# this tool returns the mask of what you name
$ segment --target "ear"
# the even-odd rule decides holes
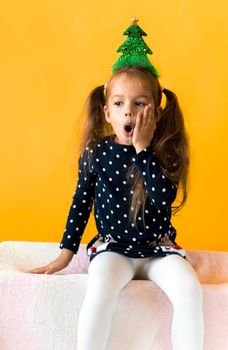
[[[157,123],[160,119],[162,115],[163,110],[161,106],[158,106],[156,110],[155,119]]]
[[[105,118],[108,123],[111,123],[111,120],[110,119],[108,107],[105,105],[104,106],[104,110]]]

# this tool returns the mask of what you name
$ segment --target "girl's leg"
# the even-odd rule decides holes
[[[93,259],[89,265],[88,274],[87,290],[83,304],[80,312],[78,324],[78,337],[77,350],[104,350],[107,342],[110,330],[113,304],[120,290],[133,278],[134,274],[133,266],[127,258],[117,253],[111,252],[102,252]]]
[[[204,328],[203,311],[202,288],[195,272],[191,265],[183,258],[175,254],[161,258],[154,258],[148,263],[147,278],[154,281],[167,295],[170,299],[173,305],[172,340],[173,350],[203,350]]]

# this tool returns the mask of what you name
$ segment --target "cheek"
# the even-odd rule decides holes
[[[111,123],[113,127],[118,127],[120,124],[120,122],[115,119],[114,121],[113,119]]]

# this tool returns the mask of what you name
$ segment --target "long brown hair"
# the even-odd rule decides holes
[[[165,88],[163,91],[166,97],[166,103],[165,107],[162,111],[161,117],[157,123],[156,128],[151,144],[154,153],[159,162],[164,173],[178,189],[182,196],[179,205],[172,206],[172,213],[175,213],[181,209],[187,200],[188,190],[189,154],[189,146],[188,137],[185,128],[183,115],[179,105],[177,97],[175,93]],[[82,153],[86,147],[94,148],[100,140],[112,133],[112,129],[105,119],[104,110],[104,106],[107,102],[110,94],[112,80],[121,74],[125,74],[130,78],[147,79],[150,83],[155,109],[161,104],[162,92],[158,78],[153,75],[145,68],[139,65],[133,65],[120,68],[117,72],[113,73],[108,82],[104,93],[104,84],[93,89],[86,100],[86,119],[80,147]],[[128,180],[133,190],[132,199],[129,208],[134,208],[134,211],[130,210],[130,221],[136,223],[136,218],[139,210],[143,216],[147,196],[141,175],[136,166],[132,165],[129,169],[128,174]],[[131,177],[132,173],[135,177]],[[130,180],[134,178],[134,181]]]

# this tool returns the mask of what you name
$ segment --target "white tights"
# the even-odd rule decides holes
[[[183,343],[185,350],[203,350],[204,327],[203,312],[202,289],[195,272],[191,265],[183,258],[175,254],[164,257],[155,257],[136,259],[127,257],[114,252],[102,252],[95,257],[89,264],[87,289],[83,305],[80,313],[78,327],[78,339],[77,350],[105,350],[110,331],[113,305],[116,297],[122,288],[132,279],[146,279],[154,281],[167,295],[172,303],[173,307],[172,334],[172,344],[173,350],[183,350]]]

